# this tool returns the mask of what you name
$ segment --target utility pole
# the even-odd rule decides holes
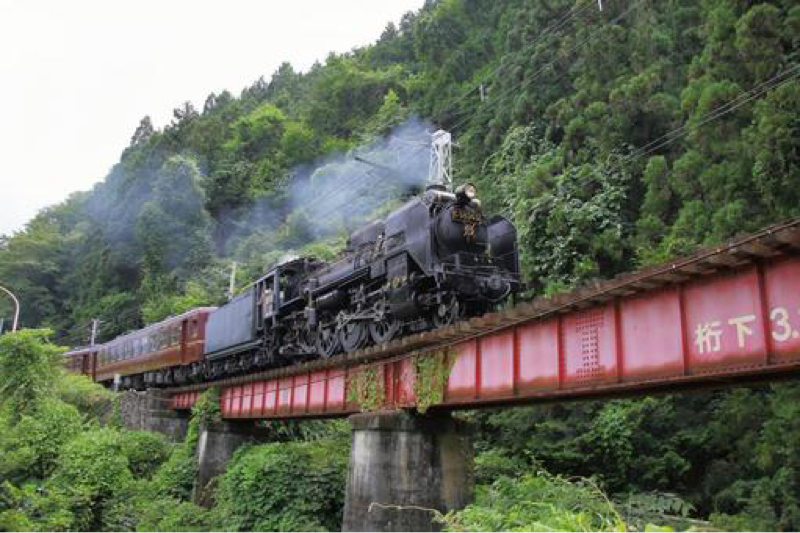
[[[17,329],[20,310],[20,305],[19,301],[15,295],[9,290],[1,285],[0,286],[0,290],[2,290],[6,293],[11,297],[15,304],[16,308],[12,325],[12,332],[15,332]]]
[[[236,261],[233,261],[231,271],[229,283],[228,296],[229,300],[234,297],[235,285],[235,280],[237,264]]]
[[[2,335],[4,328],[4,326],[5,318],[0,317],[0,335]]]
[[[90,346],[94,346],[95,344],[97,331],[100,320],[96,318],[92,320],[91,333],[90,342]]]

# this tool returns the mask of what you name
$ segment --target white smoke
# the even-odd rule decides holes
[[[237,217],[238,234],[232,236],[233,248],[241,248],[242,241],[253,247],[253,238],[262,239],[260,249],[297,249],[309,243],[351,231],[375,218],[389,203],[424,187],[428,172],[431,135],[435,129],[432,124],[413,117],[394,128],[386,136],[346,152],[327,156],[311,164],[297,166],[290,171],[284,192],[259,200],[245,215]]]

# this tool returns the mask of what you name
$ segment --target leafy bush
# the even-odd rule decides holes
[[[115,394],[85,376],[72,374],[62,370],[60,375],[54,385],[54,395],[65,402],[74,406],[82,413],[94,418],[101,418],[111,406],[111,402]]]
[[[479,487],[475,503],[460,511],[452,512],[441,519],[450,531],[626,531],[626,526],[616,508],[592,481],[584,479],[572,481],[540,471],[535,474],[528,474],[516,479],[502,476],[491,485]]]
[[[675,494],[654,492],[647,492],[619,496],[616,500],[619,509],[631,529],[642,530],[653,527],[653,523],[665,524],[669,527],[673,527],[679,530],[686,529],[693,526],[700,525],[707,527],[712,525],[708,522],[690,519],[689,514],[695,510],[693,505],[687,502]]]
[[[214,530],[211,512],[191,502],[166,499],[160,500],[145,508],[147,512],[141,518],[137,531],[197,531]]]
[[[122,431],[121,440],[122,453],[128,458],[131,473],[138,479],[149,479],[170,455],[171,445],[163,435],[144,431]]]
[[[120,491],[107,503],[104,518],[104,529],[114,531],[199,531],[211,529],[211,513],[191,502],[169,497],[165,497],[154,493],[154,483],[147,480],[137,480]]]
[[[56,346],[48,341],[51,331],[46,329],[28,329],[0,336],[0,405],[9,405],[12,419],[20,416],[27,410],[34,408],[35,401],[54,386],[62,360],[63,349]]]
[[[80,530],[97,530],[103,527],[103,515],[106,509],[106,504],[122,491],[126,490],[133,481],[129,459],[124,453],[125,449],[121,432],[111,429],[103,428],[86,431],[67,444],[60,455],[59,464],[46,486],[49,492],[68,498],[70,510],[74,513],[74,521],[70,528]]]
[[[191,498],[197,471],[194,446],[188,446],[184,443],[174,449],[168,458],[153,476],[153,492],[158,497],[167,497],[182,500],[187,500]]]
[[[62,446],[76,436],[82,430],[81,417],[76,408],[57,399],[48,398],[37,401],[36,410],[31,413],[23,414],[16,424],[11,424],[9,416],[0,416],[0,478],[22,481],[28,479],[44,479],[55,469]]]
[[[219,526],[225,529],[292,531],[315,530],[339,530],[341,526],[348,453],[343,441],[322,440],[317,442],[266,444],[239,450],[228,465],[226,473],[221,477],[216,494],[217,506],[216,512],[221,520]]]
[[[524,473],[529,470],[530,466],[523,458],[511,455],[499,448],[495,448],[478,453],[475,457],[475,480],[476,484],[483,484],[490,483],[502,476],[509,477],[516,477]]]
[[[75,516],[71,510],[69,497],[63,494],[49,492],[42,486],[35,483],[27,483],[18,488],[7,481],[0,486],[0,531],[70,531],[75,529]]]
[[[63,448],[59,456],[58,465],[43,486],[44,494],[51,500],[61,502],[58,511],[68,510],[73,518],[68,528],[73,530],[124,529],[135,526],[135,512],[125,512],[124,504],[152,500],[154,495],[150,486],[144,479],[136,481],[134,476],[149,477],[167,455],[168,445],[163,437],[145,432],[122,431],[109,428],[92,428],[78,435]]]

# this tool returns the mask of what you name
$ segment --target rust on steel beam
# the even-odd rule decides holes
[[[595,281],[571,293],[522,303],[510,309],[436,331],[412,336],[351,354],[214,382],[222,391],[224,417],[259,417],[338,416],[358,410],[358,405],[347,399],[348,387],[365,370],[391,381],[391,394],[385,394],[386,408],[414,406],[415,356],[428,351],[441,354],[445,348],[458,354],[447,384],[443,406],[536,400],[675,385],[707,379],[724,380],[742,375],[796,371],[800,362],[800,264],[798,252],[799,219],[682,259],[604,281]],[[188,409],[208,383],[171,390],[174,409]]]

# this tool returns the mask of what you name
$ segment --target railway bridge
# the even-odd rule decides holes
[[[252,420],[351,416],[352,442],[344,526],[345,530],[408,530],[432,528],[431,513],[418,508],[455,509],[468,503],[472,493],[469,431],[450,416],[452,410],[586,398],[604,398],[795,377],[800,369],[800,220],[794,220],[695,254],[609,280],[594,282],[569,293],[542,298],[448,327],[411,336],[346,355],[218,381],[223,426],[207,430],[201,452],[214,456],[205,478],[220,472],[231,451],[251,434]],[[170,410],[189,410],[207,384],[166,390]]]

